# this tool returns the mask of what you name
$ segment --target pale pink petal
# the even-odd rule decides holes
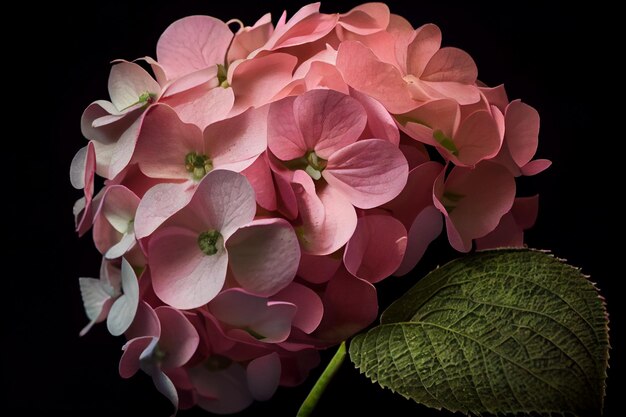
[[[261,341],[268,343],[279,343],[284,341],[288,338],[291,331],[292,322],[298,308],[293,303],[279,302],[269,302],[265,315],[257,319],[249,325],[258,335],[262,336]]]
[[[121,135],[115,144],[110,154],[110,163],[106,172],[103,176],[110,179],[115,177],[127,167],[132,158],[143,122],[143,116],[138,116],[134,121]],[[94,144],[98,162],[98,168],[100,165],[100,151],[109,152],[108,146],[95,141]],[[134,115],[129,115],[123,119],[133,120]],[[125,122],[121,121],[115,124],[122,124]],[[106,155],[103,161],[106,164]]]
[[[299,283],[293,282],[287,287],[275,295],[272,299],[288,302],[296,305],[297,309],[296,315],[293,318],[293,326],[298,328],[308,334],[312,333],[320,324],[323,314],[323,305],[320,298],[315,291]]]
[[[227,50],[232,39],[233,34],[225,23],[215,18],[207,16],[189,16],[172,23],[161,36],[157,44],[157,59],[170,80],[218,64],[224,64]]]
[[[552,163],[550,160],[542,159],[538,159],[530,162],[521,168],[521,173],[526,176],[532,176],[538,174],[542,172],[550,167]]]
[[[144,125],[139,136],[135,159],[143,173],[149,177],[169,179],[181,179],[186,180],[192,178],[192,174],[185,169],[185,159],[187,154],[194,152],[200,154],[204,153],[201,130],[195,125],[183,123],[173,109],[167,105],[159,104],[151,107],[146,114]]]
[[[166,227],[153,235],[149,243],[149,251],[151,262],[152,282],[154,290],[158,297],[166,303],[178,309],[189,309],[199,307],[207,303],[217,295],[224,285],[228,263],[228,256],[224,247],[218,245],[216,254],[207,255],[199,248],[198,237],[200,232],[196,232],[176,227]]]
[[[318,256],[302,253],[297,275],[305,280],[314,284],[320,284],[328,281],[336,272],[342,263],[341,254],[334,254],[323,256]]]
[[[247,178],[255,192],[257,204],[268,211],[273,211],[277,210],[277,195],[272,175],[267,158],[267,154],[263,153],[247,168],[241,172]]]
[[[367,3],[358,6],[346,13],[339,16],[338,25],[351,32],[362,35],[366,35],[386,29],[389,23],[390,14],[388,6],[383,3]]]
[[[440,48],[442,38],[440,29],[435,24],[426,24],[416,30],[413,40],[408,44],[406,60],[407,60],[406,72],[420,78],[429,62]]]
[[[419,103],[413,100],[400,71],[392,65],[379,61],[372,51],[361,43],[353,41],[346,41],[341,44],[338,50],[337,65],[347,84],[355,89],[376,99],[392,113],[404,113],[417,107]]]
[[[356,141],[367,123],[367,115],[362,105],[354,98],[332,90],[314,90],[297,97],[293,104],[293,111],[295,120],[303,137],[307,150],[315,150],[316,154],[322,158],[326,159],[335,152]]]
[[[303,252],[315,255],[326,255],[334,252],[344,245],[352,235],[356,227],[357,220],[355,211],[351,203],[341,194],[329,186],[322,186],[316,191],[314,183],[310,176],[303,171],[295,171],[294,176],[294,182],[292,186],[298,203],[299,215],[303,224],[296,229]]]
[[[354,206],[365,209],[379,206],[395,198],[402,190],[406,184],[408,173],[408,164],[401,151],[388,141],[376,139],[369,139],[356,142],[332,154],[322,175],[331,187],[340,191]]]
[[[258,109],[249,109],[242,114],[210,125],[204,130],[205,151],[213,161],[214,169],[226,169],[238,172],[248,167],[267,147],[267,123],[268,105]]]
[[[228,63],[240,59],[245,59],[254,51],[262,47],[269,39],[273,32],[273,26],[271,20],[271,14],[268,13],[263,16],[251,27],[243,27],[236,33],[228,51],[227,58]]]
[[[142,67],[135,63],[122,61],[112,66],[108,82],[108,88],[112,103],[120,111],[125,110],[141,101],[140,97],[150,94],[153,98],[159,95],[161,87]]]
[[[337,273],[329,282],[322,298],[324,305],[324,317],[318,329],[313,335],[319,339],[331,342],[338,342],[344,340],[366,327],[375,320],[378,313],[378,306],[376,290],[372,284],[364,280],[354,277],[342,268]]]
[[[513,204],[515,193],[515,184],[514,177],[503,166],[490,162],[483,162],[474,169],[457,167],[452,170],[442,187],[441,179],[435,184],[435,204],[446,216],[446,223],[448,235],[451,244],[457,251],[466,252],[471,249],[472,240],[483,236],[495,229],[503,215],[509,211]]]
[[[213,87],[215,88],[202,86],[187,92],[175,95],[163,101],[165,103],[175,109],[177,114],[184,123],[190,123],[195,125],[202,130],[209,125],[217,121],[225,119],[230,112],[234,104],[234,94],[232,88]]]
[[[139,290],[137,277],[131,265],[122,257],[121,277],[122,279],[122,290],[123,294],[114,302],[109,312],[107,320],[107,327],[110,333],[115,336],[121,335],[129,328],[135,317],[139,302]]]
[[[169,218],[188,204],[194,194],[195,188],[194,184],[190,182],[184,183],[164,183],[156,185],[146,192],[139,205],[136,212],[134,225],[135,233],[138,239],[144,238],[150,235],[164,222]]]
[[[158,368],[154,367],[156,368],[154,372],[150,373],[152,377],[153,382],[157,391],[166,397],[171,403],[174,406],[175,410],[174,416],[179,406],[179,399],[178,394],[176,388],[170,378],[163,372]]]
[[[300,251],[296,235],[291,225],[283,219],[265,219],[255,221],[239,229],[228,239],[226,244],[230,259],[230,267],[237,282],[246,290],[254,294],[265,296],[272,295],[284,288],[294,279],[300,259]]]
[[[201,220],[206,227],[219,231],[225,241],[240,227],[250,223],[254,217],[256,210],[254,191],[245,176],[231,171],[217,169],[208,173],[198,185],[188,206],[189,210],[176,216],[178,224],[183,224],[187,223],[184,218],[192,215]]]
[[[279,357],[277,353],[272,353],[252,360],[248,365],[246,370],[248,385],[251,393],[255,400],[260,401],[267,401],[274,395],[279,383],[281,372],[281,365]]]
[[[142,337],[138,337],[131,340],[126,343],[123,348],[123,353],[119,365],[119,372],[121,377],[126,379],[135,375],[140,368],[140,363],[139,359],[141,354],[155,338],[151,336],[144,336]]]
[[[522,167],[529,163],[535,154],[538,144],[539,127],[540,121],[538,112],[532,107],[524,103],[519,100],[515,100],[508,105],[505,114],[505,140],[512,157],[516,164],[520,167]]]
[[[207,89],[213,89],[219,85],[218,74],[219,70],[217,65],[190,73],[174,80],[166,85],[159,102],[166,101],[179,95],[186,96],[181,93],[189,93],[199,87],[204,87]]]
[[[290,55],[282,53],[273,54],[244,61],[233,70],[229,81],[235,93],[235,105],[231,114],[238,114],[250,107],[259,107],[264,105],[273,101],[275,97],[292,79],[292,74],[297,64],[297,59]]]
[[[180,367],[186,364],[193,355],[197,348],[199,343],[199,337],[198,333],[194,327],[180,311],[170,307],[164,306],[155,309],[155,312],[158,317],[161,324],[161,333],[158,345],[160,350],[167,354],[161,363],[161,369],[166,370]]]
[[[459,49],[450,47],[446,47],[438,50],[431,58],[421,74],[420,79],[433,82],[456,82],[462,84],[472,85],[476,82],[477,74],[477,68],[475,63],[469,54]]]
[[[114,299],[114,292],[111,286],[99,279],[89,278],[79,278],[79,282],[80,290],[86,314],[90,321],[86,327],[81,330],[80,336],[85,335],[95,323],[104,321],[107,316]]]
[[[79,150],[75,155],[71,163],[70,170],[70,181],[73,187],[77,189],[83,189],[86,183],[85,180],[85,174],[87,158],[88,148],[90,145],[93,149],[93,146],[90,141],[89,144]]]
[[[458,150],[457,155],[452,155],[454,161],[463,165],[472,166],[485,159],[489,159],[496,156],[500,149],[502,142],[498,127],[490,112],[486,111],[476,111],[470,115],[467,119],[463,120],[454,136],[453,141]]]
[[[133,231],[123,234],[120,240],[108,249],[105,254],[105,258],[110,259],[116,259],[122,256],[136,247],[136,239]]]
[[[408,233],[408,240],[405,255],[399,267],[393,274],[397,276],[401,276],[411,272],[423,256],[430,243],[438,237],[443,229],[443,219],[439,210],[435,206],[431,205],[423,209],[415,218]]]
[[[384,107],[381,103],[366,95],[356,90],[351,88],[350,95],[359,101],[366,111],[367,117],[367,124],[365,130],[362,134],[362,138],[372,138],[385,139],[397,146],[400,141],[400,136],[398,128],[394,119]]]
[[[252,403],[253,398],[248,388],[247,381],[247,376],[243,367],[237,363],[231,363],[226,369],[210,370],[202,364],[189,370],[191,380],[199,394],[198,399],[198,405],[202,408],[210,412],[220,414],[232,414],[241,411],[247,407]]]
[[[134,219],[137,208],[140,202],[140,200],[132,191],[125,187],[120,185],[113,185],[106,188],[105,194],[103,195],[100,209],[100,213],[114,229],[121,233],[126,233],[129,229],[129,223]]]
[[[309,144],[305,142],[303,135],[296,121],[293,107],[296,97],[288,97],[276,102],[272,103],[269,110],[268,119],[268,147],[275,156],[284,161],[295,159],[305,155],[308,150],[312,149],[313,145],[309,148]]]
[[[407,243],[407,232],[404,226],[396,219],[388,215],[370,215],[359,218],[355,232],[346,246],[343,259],[347,270],[356,277],[375,283],[391,275],[400,265],[405,254]]]

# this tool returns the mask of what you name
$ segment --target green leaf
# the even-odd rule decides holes
[[[298,411],[296,417],[309,417],[312,413],[324,392],[336,373],[337,373],[344,361],[346,354],[346,345],[343,341],[326,368],[323,372],[303,403]]]
[[[430,273],[384,312],[380,325],[354,338],[350,345],[350,356],[355,365],[372,380],[406,397],[431,407],[476,414],[555,413],[588,417],[601,415],[608,357],[608,319],[603,301],[594,285],[580,271],[545,253],[526,249],[505,249],[477,253],[454,261]]]

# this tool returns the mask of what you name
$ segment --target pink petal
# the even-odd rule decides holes
[[[259,107],[264,105],[273,101],[274,97],[292,80],[292,74],[297,64],[297,59],[291,55],[280,53],[273,54],[244,61],[234,69],[230,78],[230,82],[235,94],[235,106],[232,111],[232,114],[238,114],[250,107]]]
[[[372,138],[385,139],[397,146],[400,141],[400,136],[398,128],[394,119],[384,107],[381,103],[368,96],[353,89],[350,89],[350,94],[353,98],[357,99],[364,108],[367,115],[367,125],[362,135],[363,138]]]
[[[521,167],[529,163],[535,154],[538,144],[539,127],[540,121],[538,112],[535,109],[519,100],[515,100],[508,105],[505,114],[505,124],[506,128],[505,135],[505,140],[512,157],[516,164]]]
[[[106,188],[105,194],[102,198],[100,209],[101,213],[115,230],[123,234],[128,230],[129,224],[135,217],[135,213],[141,200],[129,189],[121,185],[114,185]]]
[[[212,255],[207,255],[201,251],[198,242],[198,236],[200,232],[196,232],[176,227],[167,227],[162,230],[156,231],[149,243],[149,251],[151,262],[152,282],[154,290],[158,297],[166,303],[178,309],[189,309],[199,307],[207,303],[217,295],[224,285],[228,263],[228,256],[224,247],[218,247],[218,252]]]
[[[173,109],[166,105],[158,104],[151,107],[146,114],[144,124],[138,141],[135,159],[143,173],[149,177],[169,179],[181,179],[186,180],[191,178],[191,174],[185,167],[185,158],[189,152],[204,153],[201,131],[196,125],[183,123]]]
[[[123,353],[119,365],[119,372],[121,377],[126,379],[132,377],[140,368],[139,358],[141,354],[148,346],[152,342],[154,338],[150,336],[144,336],[142,337],[134,338],[126,343],[123,348]]]
[[[419,78],[425,81],[444,82],[456,82],[462,84],[472,85],[476,82],[477,74],[477,68],[475,63],[469,54],[459,49],[450,47],[446,47],[438,50],[431,58],[421,74]]]
[[[146,336],[150,336],[156,338],[160,337],[161,331],[161,326],[158,318],[155,312],[146,301],[142,300],[138,305],[137,311],[134,320],[125,333],[126,340]]]
[[[402,190],[406,184],[408,173],[408,164],[401,151],[395,146],[387,141],[376,139],[368,139],[354,143],[332,154],[328,161],[328,165],[322,174],[331,187],[340,191],[354,206],[365,209],[379,206],[395,198]]]
[[[403,143],[399,145],[399,149],[400,149],[407,160],[409,167],[409,176],[411,170],[425,163],[430,161],[430,156],[429,158],[428,152],[425,146],[416,142],[411,143]]]
[[[440,131],[446,136],[451,138],[460,121],[460,111],[458,103],[449,99],[430,100],[412,111],[396,117],[402,130],[414,139],[425,144],[435,146],[440,148],[441,144],[434,139],[433,132]]]
[[[250,362],[246,370],[249,389],[255,400],[260,401],[264,401],[268,400],[274,395],[279,383],[281,372],[281,365],[279,357],[277,353],[273,353],[255,359]]]
[[[138,103],[141,96],[147,93],[157,97],[161,91],[160,85],[140,66],[134,63],[122,61],[112,66],[108,82],[108,88],[112,103],[120,111],[124,110]]]
[[[436,81],[418,80],[418,84],[412,86],[422,91],[416,95],[416,91],[412,91],[415,99],[424,100],[450,98],[455,100],[461,105],[470,105],[479,102],[481,98],[478,88],[474,85],[468,85],[453,81]]]
[[[314,144],[310,145],[306,143],[297,123],[293,109],[296,97],[288,97],[271,104],[268,116],[268,147],[275,156],[284,161],[295,159],[305,155],[307,151],[313,148]]]
[[[378,313],[378,307],[376,291],[375,287],[367,281],[354,277],[342,268],[329,282],[322,299],[324,304],[324,318],[314,336],[322,340],[339,342],[344,340],[366,327],[375,320]]]
[[[314,90],[297,97],[294,101],[293,108],[294,117],[301,133],[308,150],[314,149],[317,155],[326,159],[336,151],[356,141],[365,127],[367,120],[367,115],[362,105],[352,97],[330,90]]]
[[[496,122],[488,111],[476,111],[464,120],[455,134],[453,140],[458,150],[458,155],[455,160],[464,165],[472,166],[485,159],[489,159],[495,157],[499,151],[502,144],[502,140]]]
[[[435,185],[435,204],[446,216],[446,223],[448,235],[451,244],[457,251],[466,252],[470,250],[472,240],[483,236],[495,229],[503,215],[509,211],[513,204],[515,193],[515,184],[514,177],[503,167],[497,164],[489,162],[483,162],[474,169],[455,167],[448,176],[443,187],[440,179]],[[442,200],[446,198],[446,194],[452,197],[453,210],[449,211]]]
[[[407,64],[406,70],[408,74],[411,74],[419,78],[421,76],[429,62],[440,48],[442,38],[440,29],[435,24],[426,24],[417,29],[413,39],[408,46],[406,54]]]
[[[384,3],[367,3],[358,6],[346,13],[339,16],[338,25],[351,32],[362,35],[366,35],[386,29],[389,23],[390,14],[389,9]]]
[[[492,231],[486,235],[476,240],[476,250],[484,250],[498,248],[523,247],[523,230],[516,222],[511,213],[506,213],[501,219],[497,227]]]
[[[323,305],[321,300],[317,293],[309,288],[299,283],[293,282],[274,296],[273,299],[287,302],[296,305],[297,311],[293,319],[293,325],[308,334],[312,333],[319,325],[322,319],[323,313]]]
[[[408,240],[405,255],[401,263],[398,268],[394,273],[395,276],[402,276],[412,271],[424,254],[430,243],[440,235],[443,228],[443,221],[442,216],[438,209],[432,205],[423,209],[415,218],[408,233]]]
[[[521,197],[515,199],[511,212],[517,224],[525,230],[531,228],[535,223],[538,217],[539,203],[539,194],[531,197]]]
[[[267,120],[268,106],[258,109],[250,109],[238,116],[209,125],[204,132],[204,140],[207,154],[211,157],[215,169],[226,169],[238,172],[250,166],[256,157],[267,149],[267,138],[265,133],[267,129]]]
[[[277,197],[272,175],[267,157],[268,156],[264,153],[257,158],[250,166],[241,172],[247,178],[255,192],[257,204],[268,211],[273,211],[277,210]]]
[[[492,88],[488,87],[481,87],[480,90],[485,97],[489,104],[495,106],[504,114],[505,110],[509,103],[509,100],[505,89],[503,84],[500,85]]]
[[[269,39],[273,31],[273,26],[271,20],[271,14],[268,13],[263,16],[251,27],[243,27],[237,31],[228,51],[227,60],[229,63],[239,59],[245,59],[254,51],[262,47]]]
[[[399,70],[392,65],[380,61],[370,49],[358,42],[352,41],[345,41],[339,46],[337,60],[337,67],[342,74],[346,83],[355,89],[376,99],[392,113],[404,113],[416,107],[418,103],[413,100]]]
[[[538,159],[530,162],[521,168],[521,173],[526,176],[532,176],[538,174],[542,172],[550,167],[552,163],[550,160],[542,159]]]
[[[86,314],[90,321],[86,327],[81,330],[80,336],[85,335],[91,328],[95,324],[105,320],[112,304],[114,300],[111,286],[99,279],[89,278],[79,278],[79,282],[80,290]]]
[[[138,239],[144,238],[150,235],[165,221],[188,204],[194,194],[195,188],[194,184],[190,182],[184,183],[164,183],[156,185],[146,192],[139,205],[135,217],[135,233]]]
[[[297,275],[310,283],[317,284],[325,283],[335,274],[342,263],[342,259],[340,254],[334,254],[323,256],[318,256],[302,253]]]
[[[245,177],[235,172],[217,169],[207,174],[198,185],[185,213],[180,214],[175,217],[178,225],[187,224],[195,226],[202,224],[208,229],[218,230],[226,241],[239,228],[251,222],[254,217],[256,210],[254,191]],[[194,223],[191,218],[200,220]]]
[[[407,230],[412,229],[414,221],[418,214],[425,208],[433,204],[433,197],[432,193],[433,185],[436,179],[443,172],[443,167],[439,162],[429,161],[415,168],[409,172],[407,184],[400,194],[395,199],[384,205],[384,208],[389,209],[395,218],[401,221]]]
[[[232,32],[224,22],[209,16],[190,16],[179,20],[170,25],[161,36],[157,44],[157,59],[170,80],[218,64],[224,64],[226,53],[233,36]]]
[[[300,259],[300,251],[296,235],[291,225],[283,219],[266,219],[264,220],[257,220],[237,230],[227,241],[227,247],[230,258],[230,267],[237,281],[243,288],[252,293],[263,296],[273,295],[288,285],[294,279]]]
[[[396,219],[387,215],[370,215],[359,218],[355,232],[346,246],[343,259],[347,270],[356,277],[375,283],[391,275],[400,265],[405,253],[407,242],[407,232],[404,226]]]
[[[356,227],[357,220],[355,211],[351,203],[341,194],[329,186],[321,186],[317,192],[310,176],[303,171],[295,171],[294,176],[294,182],[292,186],[298,202],[299,215],[302,221],[302,225],[296,228],[303,252],[315,255],[326,255],[334,252],[344,245],[352,235]]]
[[[195,125],[202,130],[212,123],[225,119],[230,112],[234,104],[234,94],[232,88],[210,87],[201,86],[191,91],[175,95],[172,97],[162,101],[175,109],[177,114],[184,123],[190,123]]]
[[[314,3],[302,7],[285,25],[283,16],[277,25],[275,30],[265,47],[266,48],[272,50],[314,42],[326,35],[335,27],[338,17],[335,15],[330,15],[318,13],[319,7],[319,3]]]
[[[197,87],[204,87],[207,89],[213,89],[219,85],[218,74],[218,67],[216,65],[187,74],[168,83],[165,87],[159,102],[168,101],[178,95],[186,96],[181,93],[189,93]],[[198,88],[201,92],[204,88]]]
[[[164,306],[155,309],[155,312],[161,324],[161,333],[158,344],[160,350],[167,353],[161,364],[162,369],[166,370],[180,367],[186,364],[190,360],[197,348],[199,343],[199,337],[198,333],[194,327],[180,311],[170,307]]]

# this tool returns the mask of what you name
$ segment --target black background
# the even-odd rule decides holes
[[[106,85],[111,59],[153,56],[158,35],[173,21],[189,14],[207,14],[226,20],[236,17],[250,25],[266,11],[272,11],[274,23],[285,7],[291,16],[304,2],[294,1],[270,2],[182,0],[174,2],[82,2],[79,7],[54,4],[5,15],[3,19],[18,19],[19,30],[11,30],[4,43],[15,52],[5,52],[4,103],[13,109],[2,117],[8,132],[3,139],[17,149],[8,152],[12,202],[6,203],[9,251],[3,255],[17,273],[4,272],[3,300],[9,307],[3,318],[2,354],[3,386],[8,387],[3,407],[18,416],[33,411],[61,412],[63,416],[168,416],[171,408],[144,374],[123,381],[116,371],[123,339],[110,337],[102,325],[80,339],[77,332],[86,324],[77,281],[78,276],[98,276],[99,256],[88,236],[79,240],[73,231],[72,203],[81,195],[69,185],[68,170],[73,155],[84,144],[79,127],[80,113],[92,100],[108,98]],[[542,117],[539,157],[552,158],[554,165],[546,174],[521,180],[520,195],[541,194],[540,216],[536,228],[527,235],[530,246],[549,250],[583,269],[604,291],[611,315],[612,354],[605,415],[616,415],[620,385],[624,383],[624,351],[623,318],[617,310],[623,296],[618,289],[624,273],[616,269],[620,259],[624,207],[614,199],[624,194],[621,176],[612,175],[608,168],[619,164],[624,147],[621,121],[609,112],[617,107],[606,99],[619,96],[617,87],[626,72],[612,59],[619,50],[610,31],[620,28],[610,23],[617,13],[596,3],[579,8],[552,3],[548,8],[521,2],[490,4],[480,1],[448,2],[388,2],[392,11],[409,19],[415,26],[432,21],[442,28],[445,43],[467,50],[478,63],[480,79],[490,85],[505,83],[510,98],[521,98],[538,109]],[[425,409],[372,384],[346,363],[319,405],[316,416],[340,415],[443,416],[451,414]],[[424,260],[412,275],[402,278],[391,278],[379,286],[383,308],[433,267],[454,255],[441,241],[430,248]],[[280,390],[270,402],[254,405],[241,416],[293,416],[321,369],[317,369],[302,387]],[[344,12],[358,2],[336,1],[322,4],[322,12]],[[180,416],[203,416],[203,410],[180,411]],[[617,245],[608,242],[617,235]]]

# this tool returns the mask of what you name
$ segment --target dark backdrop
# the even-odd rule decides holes
[[[104,326],[97,326],[86,337],[78,338],[78,332],[86,322],[79,293],[77,276],[97,276],[100,258],[88,236],[79,240],[73,231],[72,202],[81,195],[69,185],[68,168],[75,151],[85,144],[78,127],[82,109],[95,99],[107,98],[106,83],[111,59],[153,55],[158,36],[173,21],[189,14],[208,14],[226,20],[236,16],[249,25],[269,10],[276,20],[285,7],[292,15],[303,1],[262,2],[182,0],[164,3],[154,2],[94,1],[71,7],[57,3],[3,16],[21,22],[4,40],[5,47],[17,46],[15,55],[5,52],[4,103],[14,110],[3,117],[5,127],[20,123],[16,133],[7,133],[4,139],[18,148],[8,153],[11,183],[18,191],[11,203],[5,203],[9,239],[8,266],[4,275],[3,298],[10,306],[3,318],[2,354],[5,403],[15,416],[30,411],[60,412],[63,416],[167,416],[171,408],[143,373],[124,381],[116,373],[123,339],[109,336]],[[618,388],[623,379],[623,319],[617,311],[621,296],[618,286],[623,274],[615,270],[618,260],[611,257],[610,237],[621,236],[623,206],[615,198],[624,194],[621,177],[611,176],[607,167],[619,164],[623,143],[620,121],[608,116],[611,107],[603,98],[615,95],[624,71],[611,59],[620,49],[610,45],[610,20],[615,13],[598,5],[540,8],[519,1],[495,6],[481,2],[389,2],[392,11],[409,19],[416,26],[430,21],[439,24],[444,34],[444,44],[463,48],[477,60],[480,79],[493,86],[504,82],[511,98],[521,98],[538,109],[542,117],[539,157],[551,158],[555,165],[545,174],[521,181],[521,195],[541,194],[540,216],[535,229],[528,234],[529,246],[546,249],[582,268],[604,291],[612,318],[612,359],[609,373],[606,415],[613,415],[620,400]],[[449,415],[424,408],[371,384],[346,363],[320,404],[316,415]],[[404,278],[391,278],[380,285],[381,306],[385,306],[425,273],[454,255],[440,242],[431,248],[416,272]],[[280,389],[272,401],[252,406],[243,416],[293,416],[319,372],[319,368],[301,388]],[[348,11],[356,2],[332,1],[321,5],[326,12]],[[181,412],[179,416],[203,416],[201,409]]]

